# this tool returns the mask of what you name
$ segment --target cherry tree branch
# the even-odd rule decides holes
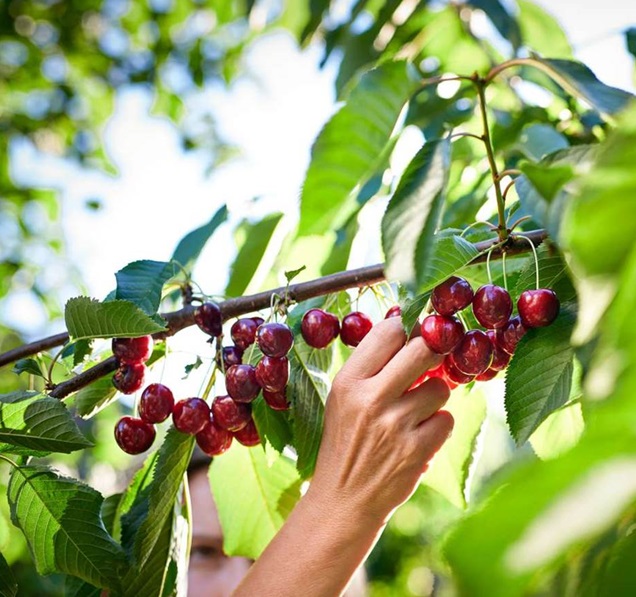
[[[234,298],[219,303],[224,321],[236,316],[268,308],[273,295],[285,297],[291,302],[300,302],[311,298],[341,291],[375,284],[385,280],[384,264],[376,264],[342,272],[305,282],[298,283],[269,290],[252,295]],[[118,368],[116,358],[111,357],[70,379],[55,386],[49,393],[53,397],[62,398],[86,386]],[[66,343],[69,339],[68,333],[60,333],[13,349],[0,355],[0,367],[17,360]],[[154,335],[155,339],[165,339],[194,324],[194,305],[187,305],[177,311],[161,314],[167,321],[168,330]],[[492,250],[491,259],[500,257],[505,252],[508,256],[529,251],[530,247],[526,240],[511,235],[505,245]],[[524,237],[531,240],[536,247],[543,242],[547,236],[544,230],[524,231]],[[500,243],[499,238],[475,243],[475,248],[481,253]],[[472,263],[485,262],[486,254],[480,254]]]

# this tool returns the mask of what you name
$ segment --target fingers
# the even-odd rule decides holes
[[[352,353],[342,370],[346,375],[355,379],[366,379],[374,376],[397,354],[404,345],[406,337],[399,317],[385,319],[374,326]]]
[[[400,407],[408,411],[405,415],[411,421],[414,427],[418,427],[421,423],[435,414],[438,410],[444,406],[450,396],[450,390],[447,385],[443,380],[436,378],[428,380],[421,385],[403,395],[401,399]]]
[[[449,437],[452,431],[454,424],[454,420],[451,414],[447,411],[439,411],[423,422],[418,427],[417,432],[419,437],[422,460],[428,462],[442,446]]]

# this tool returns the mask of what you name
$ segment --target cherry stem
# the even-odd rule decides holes
[[[488,226],[491,230],[497,230],[497,226],[493,225],[491,222],[485,221],[483,221],[479,220],[481,221],[476,221],[465,228],[460,235],[460,237],[464,237],[467,232],[476,227],[480,225],[484,225]]]
[[[520,224],[525,221],[530,220],[532,216],[528,215],[520,218],[516,220],[513,224],[509,226],[509,231],[511,232]]]
[[[492,284],[492,278],[490,266],[490,257],[491,259],[492,250],[489,250],[487,255],[486,264],[488,278],[489,284]]]
[[[5,461],[15,468],[19,468],[18,464],[14,462],[14,461],[2,454],[0,454],[0,459],[4,460]]]
[[[516,236],[527,241],[530,245],[533,253],[535,264],[536,288],[536,289],[540,289],[540,284],[539,265],[537,252],[534,244],[528,237],[518,234]]]
[[[512,179],[507,185],[504,190],[502,194],[505,203],[505,201],[508,193],[511,188],[515,186],[516,180],[517,179]]]
[[[203,393],[201,397],[206,402],[213,388],[216,381],[216,373],[218,368],[215,362],[215,364],[207,384]]]
[[[504,252],[502,256],[502,268],[503,278],[504,288],[507,292],[508,290],[507,280],[506,269],[506,253]]]
[[[517,175],[521,175],[523,171],[516,169],[506,169],[504,170],[498,174],[498,180],[500,181],[506,176]]]
[[[484,142],[484,137],[481,135],[479,135],[467,132],[457,132],[459,133],[454,133],[449,136],[449,139],[465,137],[473,138],[478,140],[482,142]]]

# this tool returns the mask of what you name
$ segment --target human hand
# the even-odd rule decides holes
[[[415,489],[426,464],[449,436],[453,426],[453,419],[450,413],[438,410],[446,403],[450,393],[448,386],[440,379],[432,378],[415,389],[409,390],[414,381],[425,371],[440,364],[442,357],[431,352],[420,337],[407,341],[399,318],[389,318],[377,324],[361,342],[336,377],[326,403],[324,431],[314,476],[309,493],[333,500],[336,507],[348,504],[355,509],[361,508],[376,520],[380,518],[384,521],[396,507],[405,502]]]

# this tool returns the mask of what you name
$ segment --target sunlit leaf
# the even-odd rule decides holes
[[[0,553],[0,597],[16,597],[18,589],[17,582],[11,570],[4,557]]]
[[[117,286],[115,298],[119,300],[125,300],[137,305],[146,315],[153,315],[158,311],[162,296],[163,285],[178,273],[179,269],[175,263],[146,260],[131,262],[116,273]]]

